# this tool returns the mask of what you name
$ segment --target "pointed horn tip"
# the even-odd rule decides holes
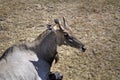
[[[58,19],[54,19],[54,22],[57,24],[59,24],[59,20]]]
[[[63,21],[65,24],[66,21],[64,17],[63,16]]]

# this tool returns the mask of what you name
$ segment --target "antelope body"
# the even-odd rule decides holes
[[[52,65],[53,60],[55,60],[57,62],[58,60],[57,45],[61,46],[62,45],[69,45],[76,48],[80,49],[84,52],[86,49],[82,43],[73,36],[72,35],[70,30],[69,32],[69,28],[67,28],[64,17],[63,19],[64,23],[64,26],[61,26],[58,20],[59,19],[56,19],[54,20],[55,24],[54,26],[48,26],[48,29],[41,34],[32,42],[28,42],[16,45],[14,45],[6,50],[3,54],[0,59],[0,80],[50,80],[49,76],[50,72],[50,69]]]

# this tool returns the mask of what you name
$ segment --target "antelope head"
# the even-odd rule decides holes
[[[79,49],[83,52],[87,51],[86,50],[86,49],[83,43],[76,38],[73,34],[71,29],[70,28],[66,23],[64,16],[63,19],[63,26],[60,24],[58,19],[54,19],[54,21],[55,25],[53,27],[56,33],[57,37],[57,43],[59,46],[62,45],[68,45],[75,48]]]

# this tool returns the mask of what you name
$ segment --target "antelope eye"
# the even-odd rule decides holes
[[[64,33],[64,36],[67,37],[68,35],[68,33]]]

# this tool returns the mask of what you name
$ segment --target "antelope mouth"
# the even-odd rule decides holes
[[[79,49],[83,52],[85,52],[87,48],[84,46]]]

